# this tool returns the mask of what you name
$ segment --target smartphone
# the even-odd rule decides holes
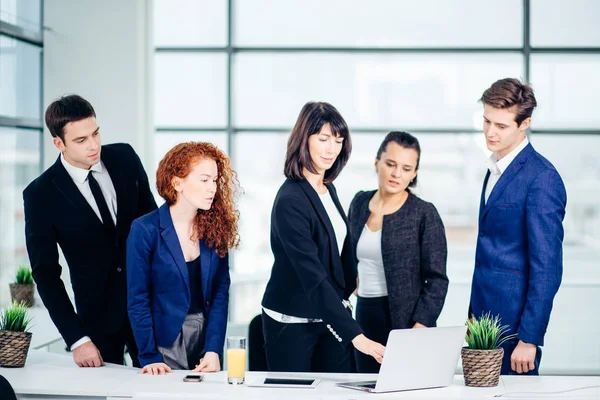
[[[202,375],[188,375],[183,378],[183,382],[202,382],[204,378],[204,376]]]

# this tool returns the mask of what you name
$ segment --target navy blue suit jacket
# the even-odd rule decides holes
[[[127,244],[128,311],[135,339],[139,349],[139,358],[141,366],[162,361],[162,357],[157,349],[157,345],[165,347],[172,345],[180,331],[190,306],[190,295],[188,271],[182,250],[173,224],[168,205],[164,203],[159,209],[135,220],[132,225]],[[202,288],[205,302],[206,330],[205,352],[223,353],[224,341],[227,321],[230,278],[229,274],[228,255],[222,258],[201,240],[200,244]]]
[[[491,192],[488,201],[484,204],[484,195],[489,175],[489,170],[484,182],[481,198],[476,256],[471,295],[472,314],[477,317],[484,313],[489,312],[502,318],[502,323],[510,327],[509,333],[515,333],[520,341],[542,346],[554,299],[561,283],[563,264],[562,242],[564,235],[562,223],[565,214],[566,192],[562,179],[552,164],[538,153],[529,143],[517,156],[503,173]]]

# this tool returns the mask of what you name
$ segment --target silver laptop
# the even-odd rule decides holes
[[[337,383],[338,386],[373,393],[378,393],[449,386],[452,382],[466,333],[466,326],[449,327],[414,329],[404,329],[392,330],[389,335],[383,361],[376,381],[369,381]]]

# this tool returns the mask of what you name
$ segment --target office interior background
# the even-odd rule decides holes
[[[282,171],[287,136],[304,102],[313,100],[330,102],[339,109],[352,130],[353,151],[349,162],[335,183],[346,210],[357,190],[375,189],[377,183],[373,165],[377,148],[388,130],[403,130],[415,134],[423,146],[417,194],[437,207],[445,224],[449,247],[448,258],[449,291],[438,326],[458,325],[465,322],[474,261],[479,201],[488,156],[482,131],[482,107],[478,99],[491,82],[504,77],[517,77],[532,83],[538,102],[529,136],[533,146],[555,165],[567,186],[568,200],[565,228],[563,282],[556,298],[546,339],[541,373],[600,374],[600,156],[600,23],[600,0],[369,0],[0,0],[0,307],[10,303],[9,285],[19,264],[29,264],[25,246],[22,190],[59,156],[43,123],[44,108],[59,95],[78,92],[95,106],[103,143],[130,142],[143,160],[152,184],[159,159],[174,145],[183,141],[210,141],[229,153],[243,189],[239,197],[241,248],[232,252],[229,330],[243,333],[251,319],[260,312],[260,302],[273,261],[269,243],[270,210],[276,191],[284,179]],[[68,268],[62,259],[63,278],[69,288]]]

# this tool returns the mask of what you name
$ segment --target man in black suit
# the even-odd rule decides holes
[[[61,152],[56,162],[23,191],[24,202],[26,242],[34,279],[43,302],[66,343],[72,350],[75,363],[82,367],[99,367],[105,362],[122,364],[126,344],[135,366],[139,366],[137,350],[127,313],[125,257],[126,240],[133,220],[157,208],[149,187],[148,178],[139,158],[130,145],[121,143],[101,146],[100,132],[92,105],[80,96],[70,95],[55,100],[46,110],[45,119],[55,145]],[[77,312],[75,312],[62,280],[57,244],[61,249],[68,264]]]

